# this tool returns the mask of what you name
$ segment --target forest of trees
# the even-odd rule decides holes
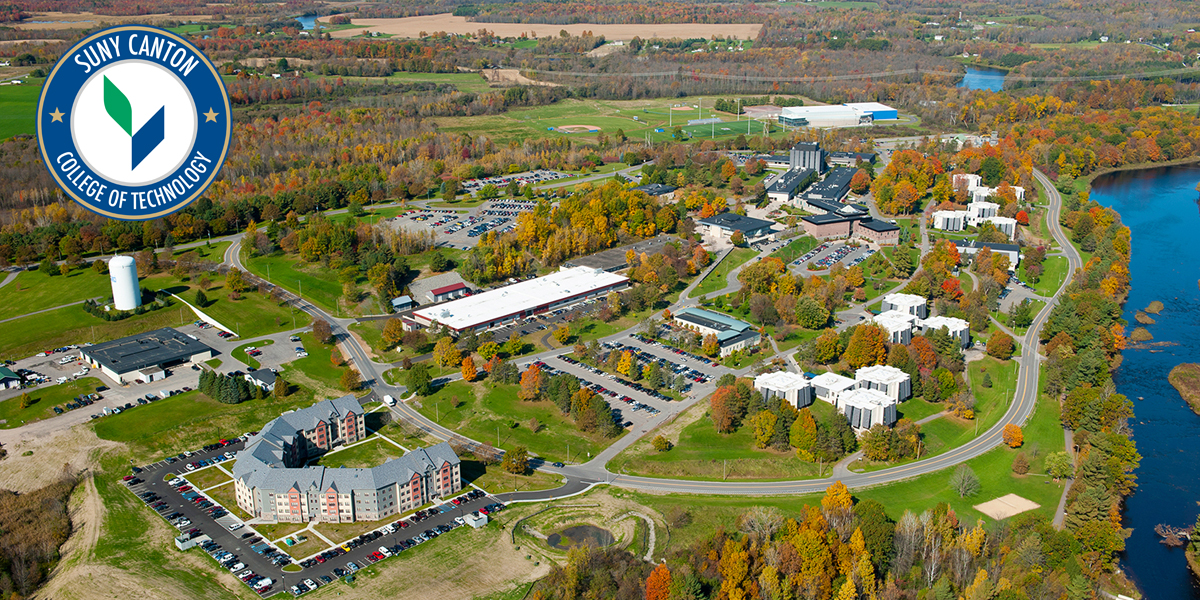
[[[56,482],[34,491],[23,493],[0,490],[0,596],[7,598],[20,598],[31,595],[45,580],[60,557],[59,548],[67,539],[72,529],[68,499],[78,480],[71,472],[64,471],[63,476]]]

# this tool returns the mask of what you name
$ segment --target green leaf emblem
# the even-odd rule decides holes
[[[132,110],[130,102],[123,92],[104,75],[104,100],[105,108],[110,117],[128,134],[132,136]]]

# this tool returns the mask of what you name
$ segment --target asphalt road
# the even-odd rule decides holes
[[[1000,421],[968,443],[938,456],[891,468],[868,473],[855,473],[839,478],[849,487],[856,488],[890,483],[941,470],[979,456],[1002,444],[1002,428],[1009,423],[1023,424],[1034,410],[1038,393],[1038,374],[1037,335],[1055,303],[1051,301],[1037,315],[1024,340],[1024,352],[1019,358],[1018,379],[1013,401]],[[611,448],[585,463],[558,469],[542,465],[541,470],[563,475],[569,482],[566,486],[553,490],[523,493],[514,500],[545,500],[579,492],[579,486],[594,482],[606,481],[618,486],[640,490],[710,494],[802,494],[819,492],[836,480],[831,478],[770,482],[693,481],[639,477],[610,473],[605,467],[606,462],[637,439],[627,435]],[[378,377],[375,367],[354,337],[347,334],[341,321],[349,323],[350,319],[335,319],[300,298],[300,307],[313,316],[329,321],[340,342],[344,343],[365,381],[378,394],[390,393],[399,397],[404,394],[404,388],[385,385]],[[1067,255],[1072,274],[1083,263],[1057,223],[1062,204],[1061,197],[1042,173],[1035,171],[1035,175],[1049,190],[1050,232]],[[392,412],[441,438],[462,437],[431,421],[409,406],[400,403]],[[226,255],[226,262],[245,270],[237,256],[241,241],[232,244]],[[528,362],[564,352],[557,350],[521,359]],[[685,409],[695,402],[694,398],[689,402],[679,403],[676,411]],[[605,339],[616,340],[626,337],[627,331]],[[1062,287],[1068,285],[1071,279],[1070,273]],[[671,416],[664,412],[659,422]]]

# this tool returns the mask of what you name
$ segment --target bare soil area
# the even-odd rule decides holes
[[[0,462],[0,488],[21,492],[38,489],[57,480],[67,464],[73,473],[94,468],[97,464],[97,457],[103,452],[125,448],[121,443],[99,439],[88,426],[78,426],[54,435],[24,438],[16,442],[5,442],[5,448],[8,452],[8,457]],[[28,456],[23,456],[27,452],[33,452]]]
[[[475,34],[481,29],[485,29],[500,37],[519,37],[522,33],[534,38],[558,35],[563,29],[574,36],[580,36],[585,30],[604,37],[608,40],[630,40],[635,37],[648,38],[709,38],[715,35],[745,39],[755,39],[762,28],[761,24],[575,24],[566,25],[513,23],[491,23],[470,21],[465,17],[456,17],[449,13],[402,18],[365,19],[353,18],[353,24],[363,26],[368,30],[399,37],[414,38],[420,37],[422,32],[429,34],[440,32],[459,34]],[[365,30],[355,28],[331,32],[333,38],[347,38],[362,34]]]

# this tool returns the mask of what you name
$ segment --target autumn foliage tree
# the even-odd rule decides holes
[[[1000,360],[1008,360],[1012,355],[1015,349],[1015,345],[1012,337],[1003,331],[998,330],[991,335],[988,340],[986,350],[989,355]]]
[[[461,366],[461,373],[464,381],[470,382],[475,380],[477,374],[475,364],[472,356],[468,355],[462,359]]]
[[[1020,426],[1010,423],[1003,428],[1003,441],[1011,448],[1015,448],[1020,447],[1023,443],[1023,432]]]
[[[526,371],[522,373],[520,381],[520,388],[518,392],[518,397],[526,401],[533,401],[538,399],[544,380],[543,375],[539,366],[535,364],[529,367]]]
[[[646,581],[646,585],[645,596],[646,600],[668,600],[670,594],[671,580],[671,574],[669,568],[663,563],[659,563],[651,573]]]
[[[722,433],[731,433],[736,429],[737,425],[734,391],[732,386],[724,386],[717,389],[710,398],[710,414],[717,432]]]
[[[858,368],[885,363],[887,357],[887,334],[881,327],[871,324],[866,324],[856,327],[847,345],[846,350],[843,356],[851,368]]]

